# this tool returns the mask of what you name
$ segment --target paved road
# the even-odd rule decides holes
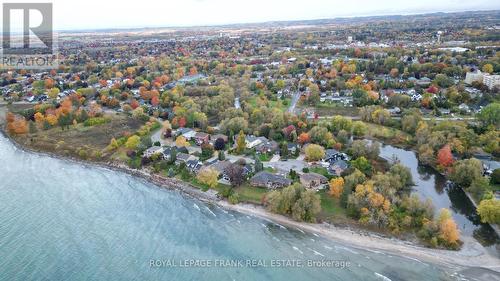
[[[304,167],[309,167],[308,163],[302,160],[292,159],[285,161],[279,160],[281,161],[269,162],[265,162],[263,163],[264,167],[270,167],[274,169],[283,174],[286,174],[292,169],[298,172],[301,172]]]
[[[301,94],[300,92],[296,92],[293,96],[291,102],[289,109],[288,107],[288,112],[293,113],[294,113],[296,106],[299,100]]]
[[[234,103],[234,107],[237,109],[241,108],[240,99],[239,97],[235,97]]]

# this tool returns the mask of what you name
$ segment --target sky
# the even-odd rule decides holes
[[[377,15],[412,14],[435,12],[448,12],[478,10],[500,10],[500,1],[496,0],[389,0],[254,0],[250,1],[242,0],[89,0],[61,0],[43,1],[35,0],[25,1],[11,0],[1,2],[53,2],[55,30],[74,30],[120,28],[165,27],[212,25],[274,21],[300,20]]]

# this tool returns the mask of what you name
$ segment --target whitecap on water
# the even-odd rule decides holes
[[[375,276],[376,276],[380,279],[386,281],[392,281],[391,279],[379,273],[375,272],[374,271]]]
[[[207,207],[205,207],[207,211],[215,217],[216,217],[216,214],[211,210]]]
[[[300,249],[295,246],[292,247],[292,248],[302,254],[304,253],[300,250]]]
[[[349,252],[355,254],[359,254],[359,253],[351,249],[341,246],[335,246],[335,248],[341,249]]]
[[[198,210],[199,212],[200,210],[199,206],[195,203],[194,204],[194,208]]]

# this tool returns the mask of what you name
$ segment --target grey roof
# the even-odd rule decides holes
[[[253,176],[250,181],[254,184],[263,186],[267,186],[269,183],[274,184],[279,184],[283,186],[287,186],[291,184],[293,182],[292,181],[280,175],[273,174],[265,171],[261,171]]]

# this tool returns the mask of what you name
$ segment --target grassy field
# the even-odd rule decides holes
[[[341,105],[333,103],[321,103],[314,107],[314,109],[319,115],[320,116],[332,116],[336,115],[347,116],[358,116],[359,114],[359,109],[356,107],[348,107]]]
[[[96,153],[100,153],[110,142],[111,138],[119,138],[126,132],[132,133],[138,130],[145,122],[122,115],[109,115],[110,121],[104,124],[87,127],[80,123],[75,126],[71,125],[69,129],[62,130],[59,126],[47,130],[39,129],[34,134],[21,135],[15,136],[16,140],[25,145],[34,149],[52,152],[62,153],[69,156],[81,156],[85,154],[87,158]]]
[[[288,108],[292,99],[288,98],[284,100],[279,99],[275,101],[269,100],[268,99],[267,103],[261,99],[260,98],[259,96],[251,96],[247,101],[251,106],[255,108],[256,107],[258,108],[259,106],[264,105],[271,108],[276,108],[281,110],[282,111],[286,111]]]
[[[329,221],[336,223],[345,223],[351,220],[351,219],[347,217],[346,213],[346,209],[342,208],[340,204],[340,200],[329,195],[326,190],[322,190],[318,192],[321,198],[321,212],[318,217],[322,220]]]
[[[243,202],[248,202],[256,204],[261,204],[261,200],[263,196],[267,193],[268,193],[268,189],[262,188],[253,187],[247,184],[241,186],[236,188],[235,190],[239,195],[240,201]]]

